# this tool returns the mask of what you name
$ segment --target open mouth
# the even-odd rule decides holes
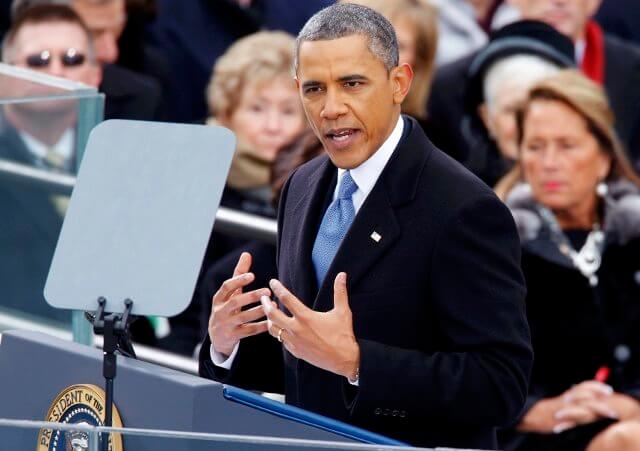
[[[332,129],[325,135],[332,143],[338,147],[346,146],[351,143],[359,132],[359,130],[351,128],[343,128],[339,129]]]

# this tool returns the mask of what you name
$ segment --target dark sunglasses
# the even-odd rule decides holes
[[[70,48],[60,55],[60,60],[63,66],[68,67],[73,67],[82,65],[85,60],[85,55],[74,48]],[[48,67],[53,56],[49,50],[45,50],[39,53],[30,55],[26,57],[25,61],[28,67],[35,68],[41,68]]]

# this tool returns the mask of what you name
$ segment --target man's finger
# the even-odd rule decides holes
[[[289,329],[293,326],[294,318],[286,315],[285,313],[278,309],[272,309],[266,314],[267,318],[271,323],[277,327],[284,329]]]
[[[278,297],[282,303],[294,317],[303,315],[310,310],[280,282],[276,279],[272,279],[269,283],[274,295]]]
[[[258,306],[241,312],[234,317],[234,322],[238,325],[254,321],[266,317],[262,306]]]
[[[246,273],[230,278],[225,281],[214,295],[212,301],[213,305],[221,304],[225,302],[238,290],[249,284],[254,280],[255,276],[251,273]]]
[[[250,253],[246,252],[242,252],[234,269],[233,277],[241,275],[249,272],[252,264],[252,257]],[[242,292],[242,288],[237,288],[233,294],[238,294]]]
[[[249,292],[237,294],[229,299],[228,302],[223,305],[220,310],[229,314],[240,309],[245,306],[258,302],[261,296],[266,296],[270,295],[270,290],[265,288],[260,288],[262,289],[253,290]]]
[[[347,280],[347,276],[345,272],[340,272],[336,277],[334,281],[334,309],[341,311],[346,311],[350,310],[348,299],[347,287],[346,282]]]
[[[270,321],[268,321],[268,333],[274,338],[281,342],[284,347],[292,354],[296,357],[300,356],[296,353],[297,345],[297,337],[287,329],[279,327]]]
[[[252,258],[251,254],[247,252],[243,252],[239,258],[234,270],[233,275],[234,277],[249,272],[251,267],[252,262]]]
[[[263,333],[267,331],[267,320],[263,321],[250,323],[246,323],[238,326],[239,336],[240,339],[256,335]]]

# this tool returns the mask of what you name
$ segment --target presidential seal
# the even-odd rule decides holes
[[[72,424],[77,424],[91,426],[100,426],[104,425],[105,405],[105,393],[101,388],[94,385],[73,385],[63,390],[55,399],[48,411],[45,421]],[[37,451],[84,451],[89,449],[90,435],[83,431],[67,431],[43,429],[39,431]],[[108,451],[123,451],[121,434],[110,434]],[[121,418],[115,406],[113,406],[113,427],[123,427]]]

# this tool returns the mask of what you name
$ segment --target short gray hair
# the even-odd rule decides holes
[[[537,55],[525,54],[516,54],[499,60],[492,64],[487,70],[484,76],[483,85],[484,100],[489,110],[494,111],[496,95],[500,87],[510,80],[516,81],[518,85],[523,87],[527,90],[539,81],[560,71],[560,67],[554,63]]]
[[[299,59],[299,50],[302,43],[308,41],[331,40],[356,35],[361,35],[366,37],[368,41],[368,47],[372,54],[383,62],[388,71],[397,66],[399,62],[399,53],[397,39],[393,26],[385,17],[372,9],[361,5],[346,3],[338,3],[323,9],[309,19],[296,38],[294,60],[294,70],[297,74]]]

